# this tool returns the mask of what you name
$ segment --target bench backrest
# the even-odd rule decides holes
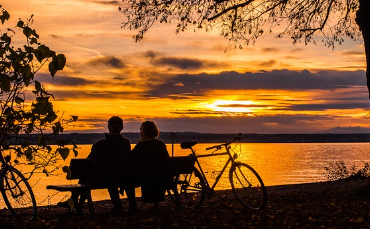
[[[195,161],[195,158],[191,157],[171,157],[167,158],[133,158],[128,160],[120,161],[115,160],[115,161],[106,162],[103,166],[96,168],[96,176],[121,177],[145,177],[150,176],[173,175],[180,174],[191,173],[193,169]]]
[[[96,163],[94,160],[90,159],[72,159],[70,163],[70,167],[71,173],[69,174],[67,174],[67,179],[77,179],[90,180],[93,178],[96,165]]]
[[[90,159],[71,159],[71,178],[74,179],[93,179],[102,182],[106,179],[118,181],[127,178],[134,178],[162,176],[174,176],[178,174],[187,174],[192,172],[195,164],[195,157],[171,157],[167,158],[131,158],[127,160],[119,161],[115,160],[107,161],[100,165],[98,163],[95,167],[94,161]]]

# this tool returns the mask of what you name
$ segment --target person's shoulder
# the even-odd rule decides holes
[[[153,139],[153,144],[154,144],[158,146],[165,146],[165,143],[163,141],[156,139],[154,141]]]
[[[153,140],[158,144],[166,144],[164,142],[158,139]]]
[[[97,146],[103,144],[105,144],[103,143],[107,140],[106,139],[103,139],[99,140],[93,144],[93,146]]]
[[[130,140],[124,137],[122,137],[122,141],[126,142],[130,144],[131,144]]]

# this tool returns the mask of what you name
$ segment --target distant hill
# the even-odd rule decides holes
[[[370,142],[370,134],[243,134],[244,139],[241,142],[258,143],[313,143],[346,142]],[[184,132],[161,132],[159,139],[167,143],[179,143],[192,140],[202,143],[218,143],[227,142],[233,139],[236,134],[222,134],[206,133]],[[60,135],[60,138],[74,140],[76,144],[92,144],[99,140],[104,138],[104,133],[71,133],[69,134],[64,134]],[[130,133],[123,133],[123,136],[129,139],[134,144],[140,140],[140,134],[138,133],[128,132]]]

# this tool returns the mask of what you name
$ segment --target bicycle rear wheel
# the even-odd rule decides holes
[[[202,203],[205,197],[204,186],[204,181],[202,176],[198,169],[194,168],[193,172],[190,174],[181,174],[177,177],[175,179],[176,186],[179,196],[182,207],[189,209],[193,209],[199,207]],[[168,193],[171,200],[176,204],[175,196],[173,190],[169,190]]]
[[[0,189],[3,196],[4,201],[8,209],[15,218],[32,219],[36,217],[37,211],[36,201],[32,189],[27,180],[18,170],[12,167],[5,167],[1,173],[1,180]]]
[[[229,178],[233,191],[235,195],[238,199],[241,204],[246,207],[255,210],[260,210],[265,208],[267,200],[267,195],[266,190],[264,184],[262,180],[256,171],[250,166],[246,164],[235,162],[231,167],[229,173]]]

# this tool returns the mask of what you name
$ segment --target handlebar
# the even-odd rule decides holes
[[[218,145],[212,146],[205,149],[208,150],[214,149],[219,150],[224,146],[225,146],[225,147],[238,140],[239,141],[244,138],[240,136],[243,134],[239,133],[238,135],[234,137],[234,139],[226,143],[225,143]]]

